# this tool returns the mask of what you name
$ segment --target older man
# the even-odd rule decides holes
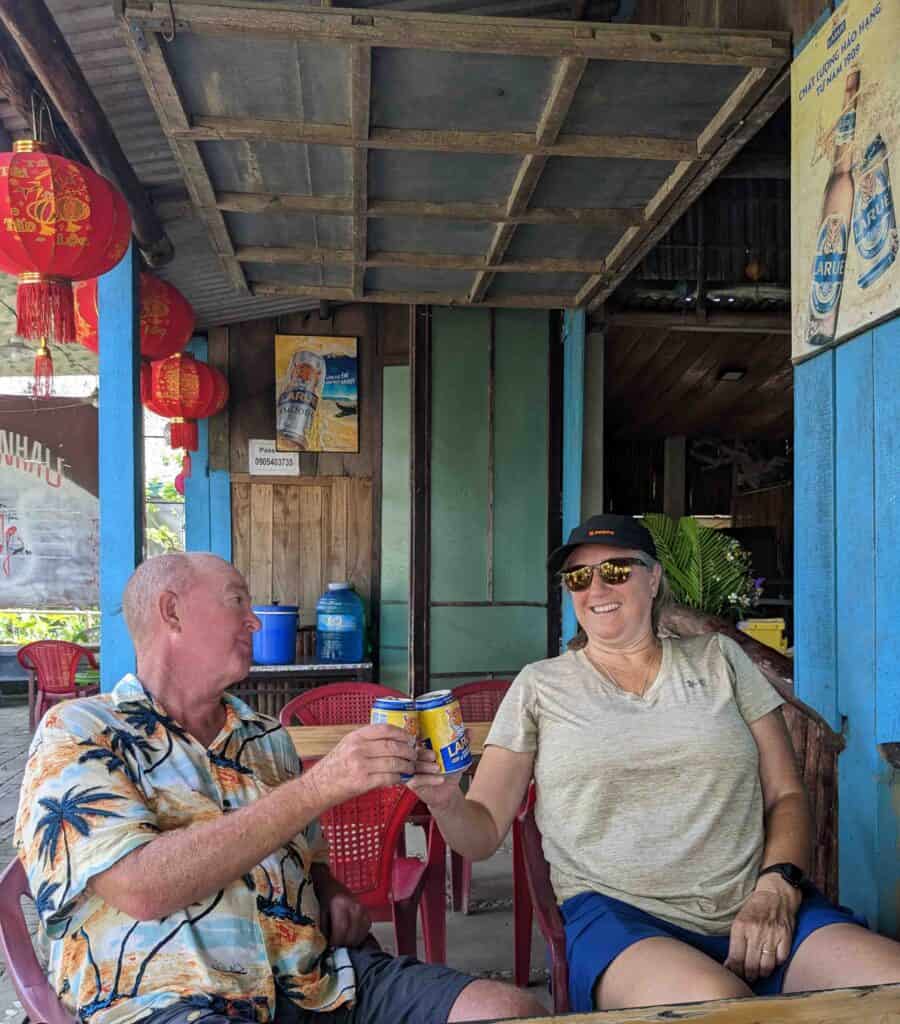
[[[137,653],[137,675],[125,675],[111,694],[61,704],[45,716],[34,739],[24,779],[15,837],[50,945],[50,978],[66,1007],[93,1024],[224,1022],[419,1024],[543,1014],[533,997],[505,985],[472,978],[444,967],[389,956],[365,941],[370,924],[364,911],[327,870],[327,854],[315,824],[322,811],[371,789],[396,783],[415,766],[409,736],[392,726],[365,726],[347,737],[312,769],[303,774],[290,740],[280,726],[224,692],[248,673],[252,633],[259,628],[244,579],[231,565],[211,555],[169,554],[150,559],[138,568],[126,587],[122,607]]]

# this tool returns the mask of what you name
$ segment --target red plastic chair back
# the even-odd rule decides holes
[[[403,697],[397,690],[370,683],[336,682],[317,687],[294,698],[282,708],[279,717],[282,726],[293,726],[295,717],[300,724],[310,726],[369,723],[372,705],[377,697]]]
[[[391,903],[393,859],[400,833],[417,800],[416,794],[404,786],[398,785],[374,790],[333,807],[320,816],[320,825],[329,847],[329,861],[332,874],[352,891],[359,901],[370,908]]]
[[[511,680],[486,679],[468,683],[454,688],[453,693],[459,701],[464,722],[492,721],[511,684]]]
[[[21,904],[22,896],[31,897],[24,868],[18,859],[14,859],[0,877],[0,942],[14,988],[30,1020],[44,1024],[76,1024],[76,1020],[62,1005],[45,976],[35,953]]]
[[[37,685],[39,689],[51,694],[72,693],[76,691],[75,676],[78,665],[82,659],[86,659],[93,668],[97,668],[97,662],[92,652],[77,644],[64,641],[44,640],[30,643],[20,648],[17,653],[17,658],[22,667],[35,672],[37,676]]]

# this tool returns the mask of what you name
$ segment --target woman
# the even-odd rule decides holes
[[[527,666],[517,677],[494,720],[475,779],[464,797],[454,778],[438,777],[431,752],[423,751],[411,786],[429,806],[451,848],[474,860],[490,857],[506,834],[533,775],[537,785],[536,817],[566,927],[571,1009],[583,1011],[900,981],[900,944],[869,932],[851,911],[833,906],[807,882],[812,830],[807,801],[779,706],[783,701],[734,641],[717,634],[680,639],[658,637],[656,628],[667,589],[652,537],[642,525],[627,517],[600,514],[579,525],[548,562],[569,590],[585,642],[582,649]]]

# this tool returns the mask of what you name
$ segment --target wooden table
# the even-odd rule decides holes
[[[900,984],[840,989],[787,996],[759,997],[678,1004],[630,1010],[608,1011],[529,1019],[529,1024],[670,1024],[674,1021],[694,1024],[826,1024],[900,1024]]]
[[[325,757],[344,736],[361,727],[359,724],[344,724],[340,725],[314,726],[290,726],[287,730],[301,759],[315,759]],[[470,747],[473,757],[480,757],[491,722],[470,722],[465,724],[470,736]]]

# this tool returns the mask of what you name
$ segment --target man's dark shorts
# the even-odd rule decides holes
[[[410,957],[394,957],[371,945],[348,950],[355,973],[357,1000],[352,1007],[325,1013],[304,1010],[279,996],[274,1024],[445,1024],[454,1003],[462,991],[475,978],[442,965],[424,964]],[[180,1002],[152,1014],[140,1024],[245,1024],[244,1019],[225,1016],[217,1012],[198,1010],[196,1006]]]

